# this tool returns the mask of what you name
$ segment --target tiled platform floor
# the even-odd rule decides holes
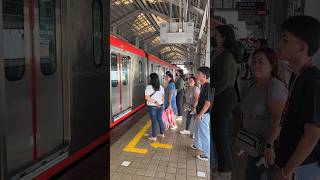
[[[150,119],[148,115],[145,115],[142,119],[131,128],[116,142],[111,146],[110,153],[110,159],[111,161],[110,166],[111,180],[155,180],[161,179],[176,180],[205,180],[210,179],[210,167],[208,161],[197,160],[196,155],[198,152],[190,148],[190,145],[193,144],[193,139],[187,135],[182,135],[178,132],[185,127],[185,121],[178,122],[179,129],[175,130],[169,130],[165,133],[166,137],[164,139],[158,138],[161,143],[171,144],[173,149],[156,149],[152,147],[146,137],[142,137],[142,138],[137,145],[138,148],[144,148],[149,150],[146,154],[142,154],[126,152],[123,149]],[[121,166],[122,161],[129,161],[132,163],[127,167]],[[205,172],[205,178],[197,176],[197,171]]]

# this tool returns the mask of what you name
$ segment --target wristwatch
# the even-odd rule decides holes
[[[272,149],[273,148],[272,144],[268,143],[266,143],[265,146],[266,149]]]

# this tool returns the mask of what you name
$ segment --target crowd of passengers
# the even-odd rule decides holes
[[[302,15],[288,18],[281,26],[282,33],[276,49],[268,47],[267,40],[248,38],[248,42],[252,44],[254,48],[253,52],[242,51],[231,26],[227,25],[221,25],[214,27],[214,33],[211,39],[212,50],[211,67],[199,67],[196,76],[190,75],[186,81],[182,70],[178,70],[175,81],[172,72],[165,73],[166,88],[160,86],[159,75],[155,73],[150,74],[150,81],[145,90],[145,97],[152,122],[151,132],[148,139],[156,142],[158,137],[164,138],[166,130],[162,115],[174,117],[169,123],[170,129],[174,130],[178,128],[176,121],[184,120],[180,133],[194,139],[194,143],[189,147],[201,152],[196,158],[206,161],[210,161],[211,169],[211,179],[224,180],[230,180],[235,178],[234,170],[238,167],[234,164],[243,157],[246,157],[246,166],[243,179],[248,180],[272,179],[279,180],[320,180],[320,70],[315,64],[318,60],[313,57],[320,48],[320,21],[310,16]],[[158,123],[160,128],[160,135],[157,135]]]

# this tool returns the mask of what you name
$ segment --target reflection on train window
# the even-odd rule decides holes
[[[2,16],[3,20],[3,43],[2,41],[3,47],[3,54],[5,70],[5,75],[7,80],[11,81],[15,81],[19,80],[23,77],[25,70],[25,56],[24,49],[25,51],[24,30],[24,0],[2,0],[3,14]]]
[[[143,66],[141,61],[139,61],[139,83],[142,83],[143,81]]]
[[[117,87],[118,85],[118,70],[117,55],[113,54],[111,54],[111,81],[112,87]]]
[[[151,64],[151,72],[154,72],[154,66],[155,65]]]
[[[56,46],[55,14],[55,0],[40,0],[38,1],[39,5],[39,13],[40,43],[40,60],[41,72],[45,75],[53,75],[55,72],[57,67]]]
[[[103,61],[104,56],[103,55],[103,9],[100,0],[95,0],[93,3],[93,47],[94,57],[94,61],[97,66],[101,66]]]
[[[128,65],[130,60],[130,56],[123,56],[122,59],[122,72],[123,84],[125,87],[128,83]]]

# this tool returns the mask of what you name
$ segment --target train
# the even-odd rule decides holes
[[[109,62],[109,54],[107,50],[109,46],[109,1],[99,0],[0,0],[0,26],[1,30],[0,37],[0,144],[0,180],[17,179],[46,179],[58,171],[64,168],[95,148],[100,147],[107,142],[108,128],[106,121],[109,117],[109,96],[108,92],[110,75]]]
[[[90,152],[108,141],[108,130],[144,106],[144,89],[148,81],[148,74],[155,72],[162,76],[166,71],[176,71],[174,66],[134,46],[122,39],[110,34],[108,26],[109,22],[108,14],[109,10],[108,1],[98,0],[0,0],[0,26],[2,30],[0,34],[0,153],[0,180],[17,179],[47,179]]]
[[[144,107],[145,100],[144,95],[144,91],[149,79],[148,77],[152,72],[159,74],[160,83],[165,87],[164,76],[165,72],[169,71],[175,75],[176,68],[177,67],[151,54],[147,53],[143,50],[138,48],[119,37],[111,34],[110,37],[110,79],[110,94],[112,105],[110,111],[110,116],[112,117],[110,120],[110,128],[112,128],[116,125],[124,120],[133,113]]]

